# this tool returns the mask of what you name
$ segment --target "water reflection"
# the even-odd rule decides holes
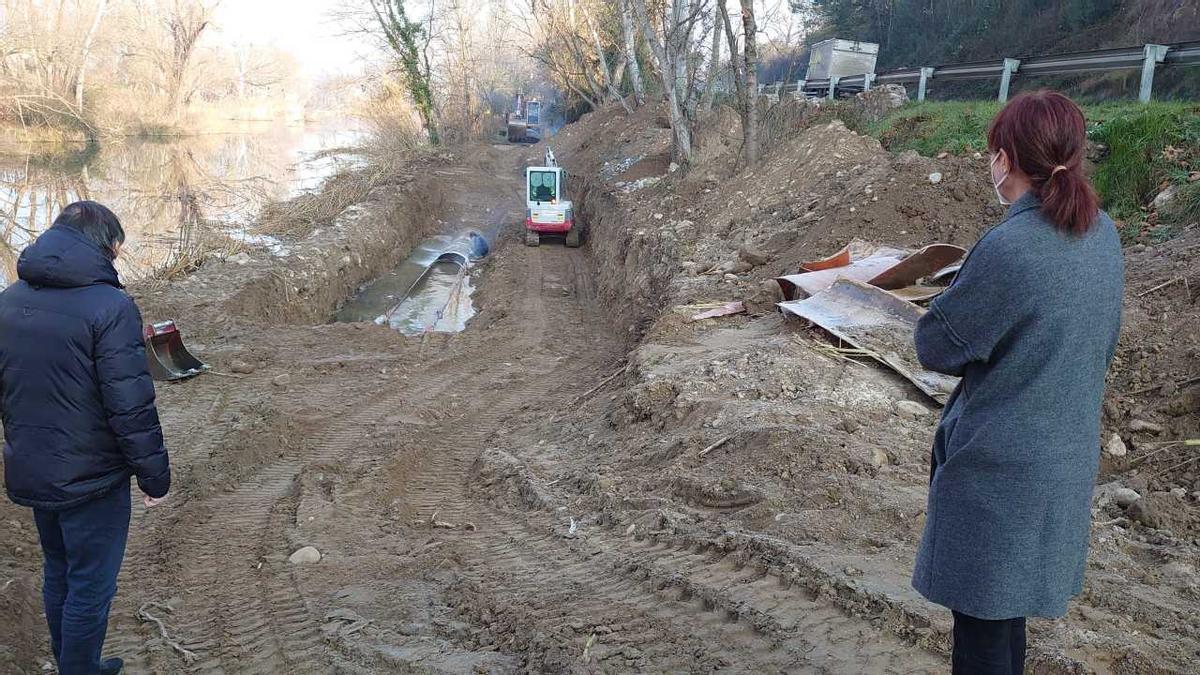
[[[125,280],[139,278],[195,250],[233,238],[268,244],[276,243],[254,235],[250,226],[264,203],[288,198],[315,187],[326,177],[355,157],[326,151],[355,144],[360,136],[352,130],[327,127],[293,127],[271,126],[233,134],[215,134],[159,140],[130,140],[117,144],[87,144],[50,155],[35,146],[0,152],[0,289],[14,279],[17,254],[50,225],[63,206],[78,199],[92,199],[107,204],[121,219],[128,236],[118,268]]]

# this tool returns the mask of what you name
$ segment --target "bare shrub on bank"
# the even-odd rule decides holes
[[[363,160],[360,165],[343,169],[324,181],[320,189],[285,201],[270,204],[262,209],[255,232],[271,236],[300,237],[319,227],[330,224],[348,208],[366,199],[373,189],[380,185],[398,182],[407,176],[407,167],[414,158],[429,148],[422,118],[408,100],[402,87],[393,80],[385,78],[352,113],[364,132],[360,147],[329,150],[326,154],[335,155],[351,154]]]

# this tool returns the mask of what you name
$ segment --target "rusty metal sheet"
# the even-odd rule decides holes
[[[868,281],[872,285],[889,290],[902,288],[914,285],[919,280],[929,276],[960,260],[966,253],[966,249],[948,244],[931,244],[908,256],[894,266]]]
[[[877,287],[855,280],[841,279],[825,290],[803,300],[779,303],[782,310],[816,324],[835,336],[863,350],[907,379],[940,404],[945,404],[958,382],[958,378],[925,370],[917,359],[913,337],[916,325],[924,310]]]
[[[814,272],[834,268],[848,266],[851,262],[851,245],[848,244],[837,252],[832,255],[822,259],[814,261],[801,263],[800,268],[806,272]]]

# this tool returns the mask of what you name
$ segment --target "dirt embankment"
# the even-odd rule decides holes
[[[591,175],[584,214],[591,219],[592,243],[605,295],[644,320],[644,339],[631,353],[616,396],[606,393],[589,400],[560,428],[543,428],[559,445],[585,444],[593,450],[574,470],[586,501],[619,529],[646,533],[658,546],[715,546],[872,622],[905,639],[943,651],[948,648],[948,616],[911,591],[907,580],[924,519],[929,447],[937,420],[937,406],[890,372],[837,358],[821,348],[825,338],[776,314],[773,276],[797,272],[799,261],[825,256],[855,238],[910,248],[941,241],[969,247],[1002,214],[988,182],[985,157],[893,155],[837,122],[804,131],[772,150],[755,170],[731,175],[725,167],[736,146],[728,129],[712,128],[698,140],[704,159],[686,176],[668,169],[669,134],[646,109],[627,119],[619,110],[603,110],[562,131],[556,140],[559,158],[576,174]],[[1177,440],[1200,437],[1200,264],[1195,254],[1200,229],[1194,226],[1162,246],[1129,248],[1125,326],[1105,408],[1105,440],[1117,434],[1129,452],[1121,458],[1105,454],[1097,493],[1087,588],[1064,620],[1031,623],[1033,672],[1189,672],[1200,648],[1200,628],[1194,610],[1200,597],[1200,466]],[[686,318],[708,304],[745,299],[751,315],[691,323]],[[1137,491],[1136,506],[1121,506],[1112,495],[1119,486]],[[740,608],[774,615],[759,597]]]

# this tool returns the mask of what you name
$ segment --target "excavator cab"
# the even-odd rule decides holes
[[[565,235],[565,242],[568,247],[579,247],[582,243],[581,227],[575,218],[572,202],[568,198],[566,192],[567,172],[558,166],[552,150],[547,149],[543,166],[526,167],[526,184],[527,210],[525,241],[528,246],[539,246],[542,234]]]

